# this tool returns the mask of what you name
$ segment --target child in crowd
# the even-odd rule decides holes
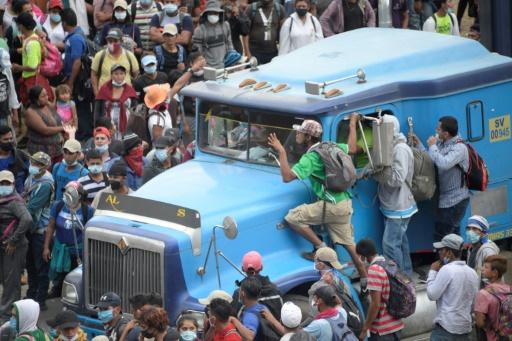
[[[62,121],[62,125],[70,125],[76,127],[78,126],[78,121],[76,107],[74,102],[71,98],[71,91],[68,85],[62,84],[56,87],[56,109]]]

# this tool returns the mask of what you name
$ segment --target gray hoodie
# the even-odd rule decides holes
[[[481,272],[483,267],[484,261],[487,257],[494,255],[498,255],[500,252],[499,248],[493,241],[489,240],[487,242],[483,243],[477,251],[475,261],[475,265],[474,269],[479,277],[480,279],[481,277]],[[468,260],[471,256],[471,250],[470,249],[468,256]]]
[[[234,49],[233,47],[229,23],[224,21],[223,16],[223,11],[216,0],[208,0],[206,7],[201,16],[201,23],[195,30],[192,39],[193,46],[198,48],[205,58],[208,66],[217,69],[224,68],[224,58],[227,52]],[[219,21],[215,24],[211,24],[207,19],[207,14],[216,12],[219,16]]]
[[[392,122],[394,126],[394,136],[393,159],[392,165],[375,174],[374,177],[378,184],[378,196],[380,201],[382,213],[389,218],[406,218],[411,216],[417,212],[416,204],[410,188],[412,181],[414,170],[414,159],[412,151],[406,143],[406,139],[404,135],[399,132],[399,123],[395,116],[387,115],[383,115],[384,122]]]

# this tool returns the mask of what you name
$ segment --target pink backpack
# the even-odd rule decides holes
[[[41,43],[45,50],[47,50],[43,52],[43,57],[42,62],[40,66],[40,71],[43,76],[48,77],[54,77],[60,74],[62,69],[63,65],[61,54],[57,47],[46,40],[42,40]]]

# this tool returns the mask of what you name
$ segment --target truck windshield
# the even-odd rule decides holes
[[[199,148],[203,151],[231,158],[242,160],[249,162],[276,165],[276,152],[268,146],[268,137],[270,133],[275,133],[288,152],[289,163],[295,163],[306,150],[295,143],[295,131],[291,128],[293,124],[301,124],[302,119],[278,113],[256,109],[251,109],[204,101],[199,106]]]

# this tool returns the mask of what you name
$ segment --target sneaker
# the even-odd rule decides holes
[[[312,261],[314,262],[316,250],[315,251],[307,252],[302,252],[301,255],[303,258],[307,260]]]

